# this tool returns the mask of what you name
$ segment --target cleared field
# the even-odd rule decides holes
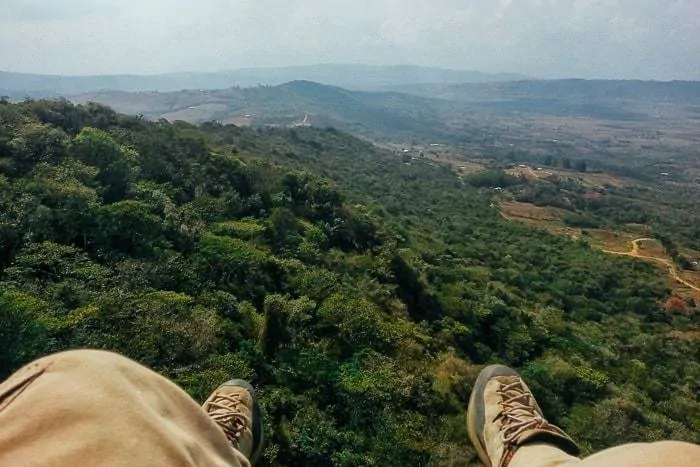
[[[162,117],[170,121],[178,121],[176,120],[188,121],[209,120],[214,118],[217,114],[217,113],[225,111],[228,107],[224,104],[216,103],[209,103],[196,106],[192,106],[185,109],[181,109],[176,111],[162,114]]]
[[[610,254],[632,257],[648,262],[658,268],[660,272],[666,275],[669,288],[677,295],[684,298],[693,298],[696,302],[700,302],[700,271],[683,271],[679,269],[657,239],[643,237],[639,237],[639,232],[645,230],[644,226],[635,224],[629,226],[632,232],[597,229],[576,229],[565,226],[561,220],[563,215],[566,211],[557,208],[536,206],[532,204],[513,201],[505,201],[500,204],[502,216],[509,220],[521,222],[544,229],[558,235],[566,235],[573,238],[586,238],[592,246]]]
[[[700,340],[700,331],[682,331],[676,330],[669,333],[668,335],[673,338],[690,341],[695,341]]]
[[[636,250],[640,256],[663,257],[667,257],[667,253],[663,247],[658,241],[654,240],[641,240],[636,245]]]
[[[618,177],[613,176],[609,174],[601,173],[587,173],[583,174],[574,174],[574,177],[579,177],[578,179],[582,181],[584,185],[595,187],[603,187],[607,186],[622,187],[626,185],[626,182],[622,179]]]
[[[693,298],[696,303],[700,303],[700,286],[700,277],[692,276],[685,272],[678,274],[686,283],[680,283],[675,279],[669,276],[670,280],[670,284],[669,285],[675,294],[683,298]],[[692,288],[687,285],[687,283],[693,284],[699,288]]]
[[[560,226],[562,216],[566,211],[562,209],[551,207],[541,207],[528,203],[513,201],[505,201],[500,204],[502,215],[508,219],[521,220],[526,220],[538,222],[542,224],[554,222]]]
[[[668,254],[658,240],[647,238],[640,238],[631,241],[631,249],[627,252],[620,252],[617,250],[603,250],[608,253],[636,258],[652,263],[661,270],[665,270],[667,274],[669,288],[677,295],[684,298],[692,298],[697,301],[700,300],[700,272],[680,270],[673,260]]]
[[[429,160],[442,164],[446,164],[452,166],[461,174],[469,174],[484,171],[488,163],[489,162],[467,157],[469,156],[459,154],[446,152],[441,154],[428,154],[427,156]]]
[[[511,175],[524,178],[530,180],[546,179],[550,177],[558,177],[564,179],[570,179],[578,181],[584,186],[598,188],[604,188],[608,186],[618,187],[622,187],[626,185],[625,181],[620,178],[604,173],[585,173],[549,167],[535,167],[527,166],[525,167],[515,167],[506,171]]]
[[[223,120],[223,124],[227,125],[230,124],[237,126],[243,126],[248,127],[252,126],[253,122],[252,117],[248,116],[239,116],[237,117],[233,117]]]
[[[637,235],[629,232],[598,229],[587,229],[583,235],[586,237],[593,246],[602,250],[613,252],[626,253],[630,251],[632,241],[638,237]]]

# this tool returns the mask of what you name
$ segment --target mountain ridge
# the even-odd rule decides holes
[[[231,87],[217,90],[187,90],[165,93],[152,92],[130,93],[122,91],[93,92],[69,97],[71,101],[81,104],[92,102],[102,103],[124,113],[142,115],[152,119],[181,120],[196,124],[214,120],[227,124],[260,126],[275,125],[294,125],[303,121],[319,127],[331,126],[377,140],[407,139],[455,141],[459,134],[453,128],[480,115],[504,112],[517,118],[523,115],[540,115],[613,119],[619,121],[649,121],[663,117],[659,109],[669,103],[676,108],[683,108],[689,117],[695,116],[693,102],[700,102],[700,83],[688,82],[596,81],[574,80],[541,81],[537,80],[495,83],[444,85],[418,85],[386,87],[378,91],[360,91],[304,80],[296,80],[276,86],[260,86],[248,88]]]
[[[427,83],[453,83],[503,81],[525,79],[523,75],[504,73],[493,74],[475,71],[413,66],[331,65],[319,65],[272,68],[246,68],[213,72],[180,72],[157,74],[79,75],[71,76],[19,73],[0,71],[0,89],[14,97],[49,97],[107,90],[117,90],[133,92],[155,91],[166,92],[187,89],[218,89],[237,86],[246,87],[261,85],[277,85],[296,80],[306,80],[355,89],[375,89],[380,87]]]

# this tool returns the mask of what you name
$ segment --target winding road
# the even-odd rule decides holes
[[[628,252],[620,252],[609,250],[602,250],[606,253],[637,258],[642,259],[655,261],[664,264],[668,269],[670,274],[677,282],[698,292],[700,292],[700,287],[697,286],[689,282],[681,277],[677,266],[672,260],[664,258],[639,254],[640,242],[647,241],[659,241],[653,238],[639,238],[631,241],[632,249]]]

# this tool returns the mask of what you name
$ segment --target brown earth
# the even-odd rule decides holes
[[[557,168],[533,166],[526,166],[524,167],[515,167],[506,171],[508,174],[530,180],[545,179],[549,177],[556,177],[564,179],[572,179],[578,181],[584,186],[592,188],[603,188],[607,186],[621,187],[625,186],[625,182],[621,179],[605,173],[593,173],[585,172],[585,173]]]
[[[576,239],[583,236],[588,239],[593,246],[609,254],[632,257],[652,263],[667,271],[669,279],[669,287],[678,295],[693,298],[700,302],[700,271],[690,271],[680,270],[657,239],[642,237],[637,238],[637,234],[628,232],[597,229],[588,229],[584,231],[580,229],[570,228],[564,225],[561,219],[565,211],[559,208],[547,207],[539,207],[532,204],[513,201],[505,201],[500,204],[502,216],[508,220],[517,221],[545,229],[555,234],[569,236]],[[635,225],[633,230],[638,232],[644,230],[644,226]]]
[[[658,243],[658,240],[651,238],[639,238],[631,241],[632,249],[628,252],[621,252],[617,251],[603,250],[607,253],[633,257],[641,259],[659,262],[669,268],[669,274],[679,283],[699,292],[700,288],[681,277],[681,273],[673,261],[667,257],[665,251],[662,246],[658,245],[648,248],[641,247],[642,242]],[[660,255],[657,253],[661,251]],[[656,255],[653,253],[656,251]]]
[[[536,221],[541,223],[552,222],[558,222],[565,211],[563,209],[551,207],[540,207],[533,204],[514,201],[505,201],[500,204],[502,214],[506,219],[513,220],[525,220]]]

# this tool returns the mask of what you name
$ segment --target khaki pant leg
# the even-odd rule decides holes
[[[570,456],[552,445],[543,443],[535,443],[521,447],[516,453],[508,467],[686,467],[700,467],[700,446],[674,441],[663,441],[654,443],[642,443],[628,444],[608,449],[595,454],[583,460]]]
[[[592,467],[596,466],[623,467],[682,467],[686,466],[691,467],[700,466],[700,446],[676,441],[664,441],[653,443],[641,443],[629,444],[608,449],[595,454],[585,459],[579,467]]]
[[[241,453],[231,447],[221,430],[185,392],[167,379],[132,361],[113,353],[90,350],[82,350],[56,354],[36,361],[21,369],[0,385],[0,465],[5,466],[186,466],[220,466],[249,467],[249,463]]]
[[[517,450],[508,467],[565,467],[574,466],[579,467],[581,460],[568,454],[560,449],[550,444],[544,443],[533,443],[524,445]]]

